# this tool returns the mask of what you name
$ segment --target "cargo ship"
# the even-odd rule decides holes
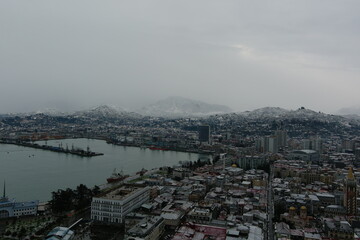
[[[107,177],[107,182],[110,183],[121,181],[128,177],[128,175],[124,175],[122,171],[121,172],[117,172],[116,169],[117,168],[115,168],[112,174],[108,179]]]
[[[164,151],[169,150],[169,149],[158,147],[153,146],[148,148],[151,150],[163,150]]]

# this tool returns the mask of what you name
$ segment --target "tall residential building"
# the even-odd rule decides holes
[[[356,215],[357,209],[357,185],[356,180],[354,176],[352,168],[350,167],[347,177],[346,182],[345,202],[345,206],[347,211],[347,215],[351,215],[352,216]]]
[[[265,152],[276,153],[277,153],[279,148],[278,147],[278,142],[276,136],[266,136],[265,139],[265,146],[264,148]]]
[[[278,145],[277,137],[275,136],[265,136],[260,139],[256,140],[255,146],[258,152],[264,152],[277,153],[279,148]]]
[[[255,147],[256,151],[260,152],[264,152],[264,138],[262,137],[263,138],[256,139],[255,142]]]
[[[287,146],[287,131],[283,130],[277,130],[276,129],[275,134],[277,141],[278,148],[285,148],[283,147]]]
[[[124,186],[104,195],[99,197],[93,197],[91,205],[91,219],[104,222],[119,223],[123,223],[124,217],[136,208],[140,207],[143,203],[148,202],[150,198],[150,187],[134,187]]]
[[[355,160],[358,164],[360,161],[360,148],[356,148],[355,151]]]
[[[204,126],[200,126],[198,127],[199,137],[199,141],[201,142],[205,142],[210,143],[210,126],[206,125],[202,125]]]
[[[303,142],[303,149],[309,150],[313,150],[318,152],[321,153],[322,151],[322,139],[318,137],[311,137],[313,138],[305,139]]]
[[[342,141],[342,143],[341,147],[343,152],[350,151],[354,151],[357,149],[355,148],[360,148],[360,140],[358,139],[346,139]]]
[[[240,157],[237,161],[238,166],[241,168],[246,170],[251,169],[256,169],[260,166],[265,164],[266,163],[266,159],[264,156],[260,156],[256,155],[257,156],[246,156]]]

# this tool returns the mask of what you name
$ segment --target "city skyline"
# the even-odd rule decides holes
[[[0,200],[0,239],[61,239],[66,240],[115,239],[188,240],[267,239],[360,239],[360,194],[359,190],[360,176],[360,50],[359,43],[360,1],[308,0],[275,0],[271,1],[231,0],[170,1],[166,0],[108,0],[104,1],[88,0],[14,0],[0,2],[0,175],[4,183]]]

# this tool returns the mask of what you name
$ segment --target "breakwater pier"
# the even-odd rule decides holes
[[[4,139],[0,139],[0,144],[11,144],[19,146],[27,147],[44,150],[55,152],[56,152],[75,155],[83,157],[92,157],[104,155],[103,153],[95,152],[90,151],[89,147],[85,150],[83,149],[71,147],[73,148],[69,149],[68,147],[62,147],[62,145],[57,146],[41,145],[37,143],[35,143],[24,141],[14,140]]]

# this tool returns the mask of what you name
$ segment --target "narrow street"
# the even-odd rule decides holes
[[[270,169],[270,173],[268,181],[268,190],[267,194],[268,206],[267,210],[268,218],[267,231],[265,239],[270,240],[276,239],[274,237],[274,228],[272,218],[273,220],[274,214],[274,210],[273,193],[272,188],[273,172],[273,168],[271,165]]]

